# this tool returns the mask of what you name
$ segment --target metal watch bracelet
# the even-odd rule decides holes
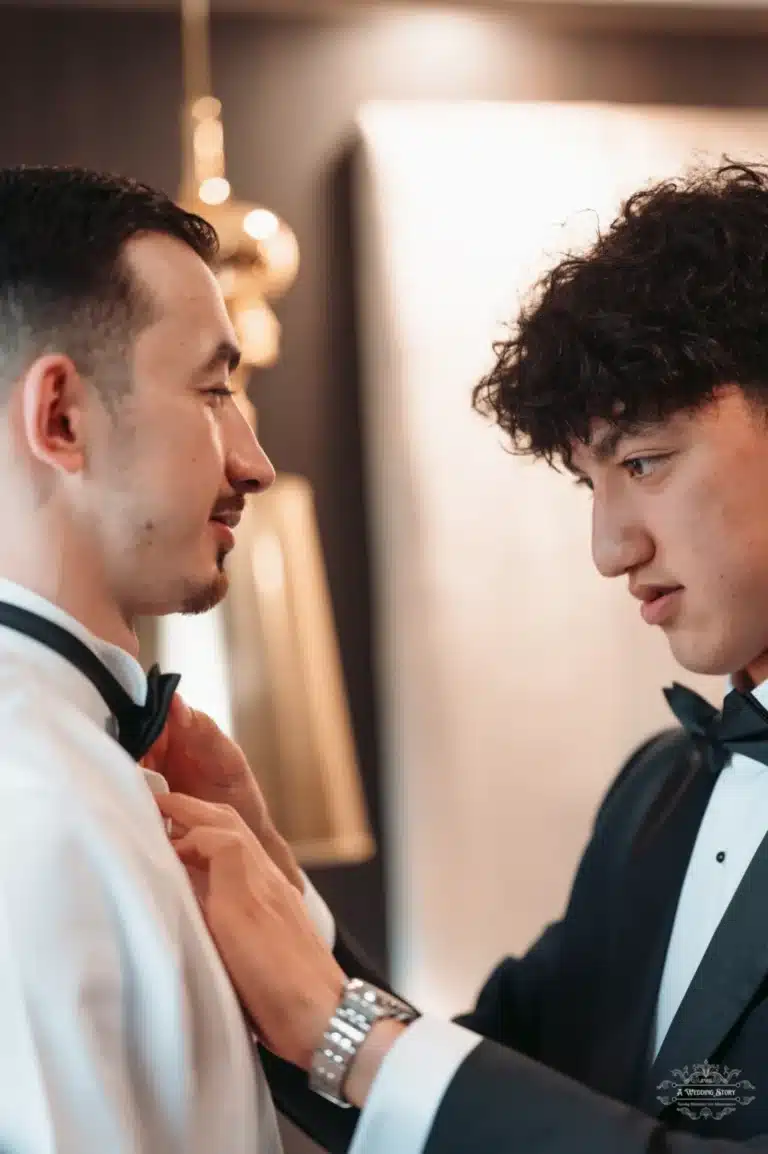
[[[341,1107],[347,1107],[351,1104],[343,1097],[344,1085],[355,1057],[376,1022],[384,1019],[406,1022],[414,1021],[418,1015],[414,1009],[399,999],[360,979],[352,979],[346,984],[341,1002],[332,1017],[325,1032],[323,1041],[313,1055],[309,1076],[309,1085],[312,1090]]]

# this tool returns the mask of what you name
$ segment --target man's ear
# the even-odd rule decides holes
[[[37,359],[25,373],[22,383],[22,406],[24,430],[30,451],[38,460],[54,469],[74,474],[84,468],[87,433],[87,385],[70,358],[62,354],[50,354]]]

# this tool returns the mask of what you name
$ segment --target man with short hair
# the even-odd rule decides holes
[[[0,1151],[11,1154],[276,1154],[280,1147],[274,1110],[243,1013],[201,917],[194,893],[170,846],[151,793],[167,788],[161,778],[136,764],[161,731],[176,682],[141,670],[134,624],[138,615],[204,611],[226,593],[225,561],[245,499],[271,485],[274,471],[233,398],[231,374],[240,353],[212,267],[218,242],[210,226],[142,184],[76,169],[0,169],[0,512],[5,529],[0,540],[0,1046]]]
[[[177,792],[158,802],[174,823],[180,860],[196,869],[205,917],[246,1007],[272,1051],[309,1072],[311,1087],[363,1111],[342,1111],[305,1087],[289,1062],[271,1062],[273,1091],[288,1098],[294,1119],[330,1150],[374,1154],[736,1154],[743,1146],[768,1153],[768,531],[768,169],[730,164],[636,194],[588,253],[565,259],[545,277],[474,399],[508,434],[515,449],[563,466],[592,493],[594,562],[604,577],[625,578],[647,624],[663,630],[678,661],[689,670],[732,678],[721,713],[680,685],[667,692],[681,726],[652,739],[629,758],[601,805],[563,917],[548,927],[524,957],[502,960],[470,1013],[450,1024],[393,1004],[340,935],[333,956],[314,933],[297,895],[276,866],[268,821],[248,825],[229,811]],[[220,737],[218,753],[196,781],[166,766],[172,789],[202,795],[239,755]],[[541,703],[556,717],[558,703]]]

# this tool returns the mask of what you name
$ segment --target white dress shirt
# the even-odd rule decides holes
[[[701,824],[682,887],[666,957],[657,1003],[653,1051],[656,1055],[711,940],[752,859],[768,829],[768,767],[741,755],[735,755],[721,772]],[[387,1055],[374,1082],[348,1154],[422,1154],[442,1098],[461,1064],[482,1039],[465,1028],[427,1015],[406,1029]],[[753,691],[760,703],[768,709],[768,681]]]
[[[0,1105],[0,1151],[14,1154],[278,1154],[280,1145],[274,1109],[258,1057],[236,996],[206,928],[186,874],[170,844],[151,792],[168,788],[160,775],[146,775],[105,731],[109,711],[95,688],[78,669],[47,647],[15,631],[0,626]],[[125,652],[97,640],[65,613],[15,585],[0,580],[0,597],[55,621],[92,648],[139,704],[146,698],[143,669]]]

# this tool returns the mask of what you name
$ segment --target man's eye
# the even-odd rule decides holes
[[[643,479],[653,472],[654,467],[666,459],[666,456],[656,455],[658,456],[649,456],[628,458],[622,463],[624,468],[634,477],[638,479]]]
[[[657,466],[668,459],[669,454],[658,454],[651,456],[639,456],[628,458],[621,462],[620,467],[626,471],[633,479],[643,480],[653,474]],[[578,486],[583,487],[592,492],[594,488],[593,482],[585,475],[576,475],[573,482]]]

